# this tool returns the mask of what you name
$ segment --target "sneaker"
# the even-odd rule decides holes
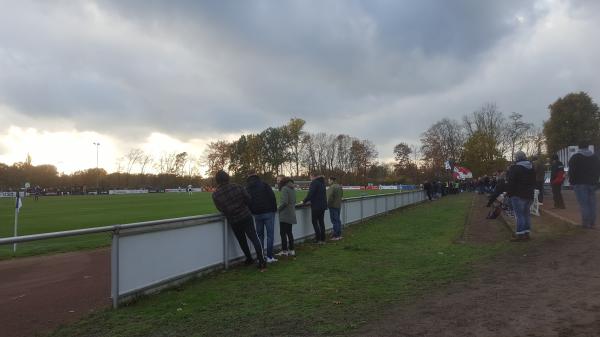
[[[289,250],[287,255],[290,256],[295,256],[295,250]]]
[[[278,253],[274,255],[278,256],[288,256],[289,254],[289,252],[285,250],[283,250]]]
[[[267,263],[273,263],[279,261],[276,258],[272,257],[267,257],[266,260]]]
[[[254,259],[250,258],[249,258],[245,260],[244,264],[247,265],[252,265],[254,263]]]
[[[258,263],[258,268],[260,272],[262,272],[266,271],[267,267],[267,262],[265,261],[261,262]]]
[[[327,243],[324,241],[318,241],[319,246],[320,245],[323,245]]]

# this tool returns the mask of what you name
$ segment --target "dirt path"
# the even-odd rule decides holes
[[[28,337],[53,330],[61,324],[73,322],[96,310],[110,305],[110,251],[106,249],[90,251],[69,253],[4,261],[0,261],[0,337]]]
[[[563,337],[600,336],[600,231],[575,228],[547,215],[534,220],[534,240],[526,243],[512,243],[516,249],[495,258],[486,265],[478,267],[477,276],[466,282],[456,284],[440,293],[429,295],[414,305],[395,308],[384,314],[379,321],[370,323],[355,334],[361,336],[475,336],[479,337],[498,336],[504,337],[521,336],[559,336]],[[465,231],[467,242],[474,240],[476,244],[489,242],[491,238],[506,240],[510,237],[507,229],[502,235],[497,223],[482,220],[473,215],[481,214],[483,207],[480,198],[475,204],[471,219]],[[485,230],[488,234],[481,234],[480,230]]]

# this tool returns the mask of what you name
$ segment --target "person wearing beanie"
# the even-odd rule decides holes
[[[277,179],[280,194],[280,198],[278,207],[280,226],[280,233],[282,244],[282,250],[276,255],[281,256],[295,256],[293,231],[292,226],[297,223],[295,207],[296,205],[296,194],[294,182],[291,178],[280,176]]]
[[[580,206],[581,218],[581,225],[585,228],[591,229],[595,227],[596,223],[596,189],[600,176],[600,159],[592,153],[588,148],[588,144],[580,144],[578,152],[573,155],[569,161],[569,181],[575,192],[577,200]]]
[[[531,224],[530,213],[530,207],[534,198],[534,192],[536,181],[535,171],[531,162],[527,160],[526,154],[519,150],[515,155],[515,163],[510,168],[507,175],[507,195],[510,199],[516,219],[516,229],[513,241],[522,241],[530,239]]]
[[[564,201],[562,195],[562,188],[563,182],[565,178],[564,165],[559,159],[558,155],[554,154],[552,157],[551,168],[551,173],[550,180],[553,197],[554,207],[552,208],[559,209],[565,209]]]

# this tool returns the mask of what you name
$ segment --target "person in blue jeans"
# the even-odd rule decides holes
[[[596,156],[588,149],[588,145],[584,143],[579,145],[579,150],[569,159],[569,181],[575,192],[577,200],[580,206],[581,216],[581,223],[582,227],[590,229],[594,228],[596,224],[596,187],[600,178],[600,159]]]
[[[526,156],[522,151],[518,151],[515,155],[515,164],[510,167],[507,174],[507,194],[510,198],[513,209],[516,219],[516,229],[513,241],[524,241],[530,239],[531,224],[530,213],[530,207],[534,197],[534,191],[536,184],[536,178],[535,171],[531,162],[527,160]]]
[[[264,247],[264,233],[266,228],[267,240],[267,245],[266,262],[269,263],[277,262],[277,260],[273,254],[275,213],[277,210],[276,198],[272,188],[261,180],[256,173],[252,172],[247,178],[247,184],[246,188],[251,198],[249,207],[254,219],[257,233],[261,243]]]
[[[336,177],[330,177],[329,182],[330,186],[327,190],[327,204],[329,209],[330,219],[333,225],[333,232],[331,240],[334,241],[340,240],[344,237],[341,236],[342,226],[340,216],[341,204],[342,206],[343,191],[342,187],[336,182]]]

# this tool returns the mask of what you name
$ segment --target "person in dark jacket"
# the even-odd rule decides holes
[[[426,192],[429,201],[433,200],[432,199],[433,194],[432,192],[433,188],[432,184],[428,181],[425,181],[423,185],[423,187]]]
[[[261,180],[256,173],[250,173],[247,179],[247,185],[246,189],[251,197],[251,201],[249,207],[253,215],[256,227],[256,231],[260,240],[261,245],[264,245],[264,233],[266,227],[267,237],[267,248],[266,259],[267,263],[272,263],[277,261],[273,254],[275,213],[277,210],[276,198],[272,188]]]
[[[495,188],[494,193],[492,193],[488,200],[486,207],[490,207],[493,203],[502,193],[506,192],[506,180],[505,176],[506,176],[505,172],[499,172]]]
[[[581,217],[582,219],[581,223],[584,228],[594,228],[596,223],[596,185],[598,184],[600,176],[600,159],[590,151],[587,144],[580,144],[578,152],[573,155],[569,161],[569,181],[575,191],[576,197],[580,206]]]
[[[552,208],[559,209],[565,209],[564,201],[562,195],[562,187],[565,176],[564,167],[563,163],[559,159],[558,155],[554,154],[552,157],[551,170],[550,182],[553,196],[554,207]]]
[[[212,195],[213,202],[218,210],[224,214],[227,219],[246,258],[245,263],[248,265],[254,262],[247,243],[246,235],[252,243],[255,249],[258,260],[258,267],[262,272],[266,267],[266,262],[264,258],[262,245],[260,243],[254,227],[251,212],[249,208],[251,197],[243,187],[229,182],[229,175],[223,171],[218,171],[215,177],[218,186]]]
[[[530,213],[530,207],[534,197],[534,192],[536,181],[535,171],[531,162],[527,160],[526,156],[522,151],[518,151],[515,155],[515,164],[510,167],[507,176],[507,194],[510,198],[514,213],[515,213],[517,226],[514,239],[515,241],[528,240],[530,237],[531,224]]]
[[[311,218],[315,234],[315,241],[318,243],[324,244],[326,239],[325,232],[324,214],[327,207],[326,187],[324,177],[315,174],[311,176],[311,182],[308,194],[302,203],[306,204],[310,203],[311,211]]]

